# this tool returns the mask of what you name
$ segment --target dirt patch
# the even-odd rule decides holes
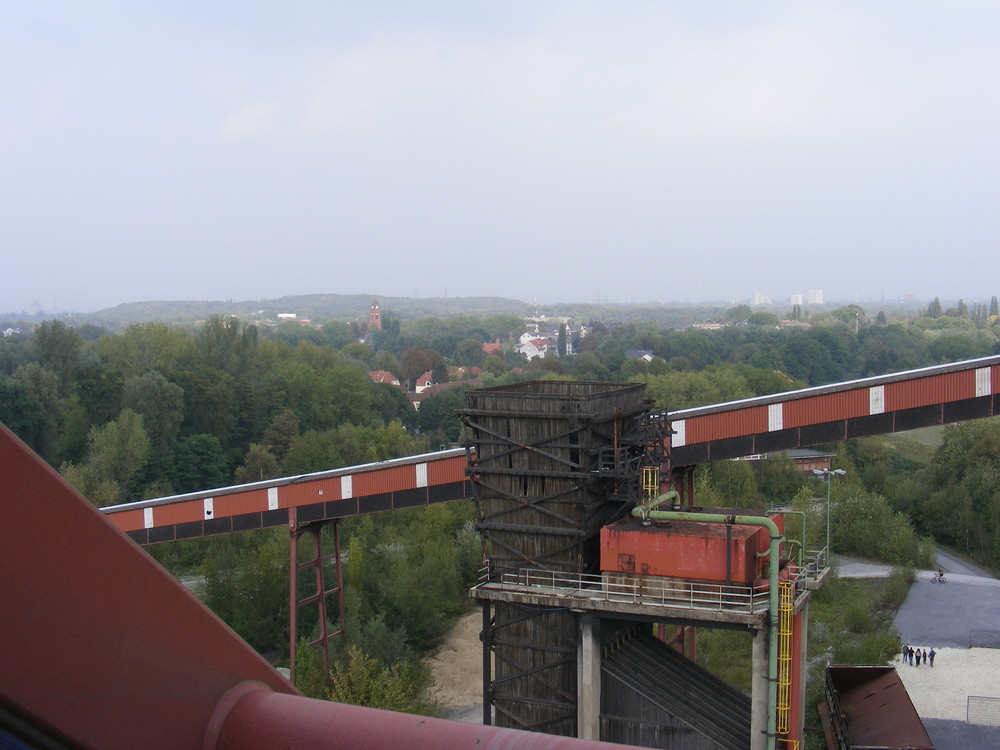
[[[480,638],[482,615],[479,610],[474,610],[460,617],[441,645],[423,659],[431,671],[434,681],[429,697],[441,704],[445,717],[456,718],[465,714],[477,715],[474,709],[482,705],[482,646]]]

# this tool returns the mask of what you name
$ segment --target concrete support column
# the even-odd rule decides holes
[[[767,745],[767,707],[768,685],[767,677],[768,671],[768,631],[766,627],[755,631],[752,646],[751,710],[750,750],[765,750]]]
[[[577,662],[577,735],[579,739],[600,740],[601,662],[600,619],[594,612],[585,612],[578,615],[579,631]]]

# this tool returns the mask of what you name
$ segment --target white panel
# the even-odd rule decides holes
[[[268,510],[276,510],[279,508],[278,499],[278,487],[271,487],[267,489],[268,501]]]
[[[678,420],[671,423],[671,426],[675,433],[671,437],[671,445],[679,447],[686,445],[686,436],[685,434],[686,420]]]
[[[344,499],[353,498],[352,489],[352,476],[348,475],[341,478],[341,497]]]
[[[204,499],[203,503],[204,509],[204,519],[209,520],[214,518],[214,498],[209,497]]]
[[[880,385],[869,388],[869,414],[873,415],[877,414],[881,414],[885,412],[885,399],[884,386]]]
[[[153,511],[153,507],[148,507],[143,509],[144,524],[144,528],[148,529],[154,527]]]
[[[415,466],[416,472],[416,487],[428,487],[427,463],[420,463]]]
[[[992,395],[991,386],[990,367],[985,368],[977,368],[975,372],[976,393],[976,397]]]
[[[780,403],[768,405],[768,431],[778,431],[783,429],[783,404]]]

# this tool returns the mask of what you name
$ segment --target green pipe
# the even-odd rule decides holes
[[[632,516],[636,515],[635,511],[640,510],[651,510],[661,505],[668,500],[673,500],[675,505],[679,504],[680,496],[676,490],[671,490],[652,499],[635,506],[632,512]]]
[[[631,516],[645,520],[665,520],[748,525],[760,526],[768,529],[770,538],[769,553],[770,554],[768,616],[769,625],[767,715],[767,750],[776,750],[776,714],[778,667],[779,595],[779,569],[780,543],[783,538],[776,524],[769,518],[761,516],[750,516],[674,511],[655,511],[654,507],[677,493],[669,492],[632,509]]]
[[[786,543],[793,544],[798,544],[797,566],[801,572],[803,564],[803,552],[806,541],[806,513],[802,511],[774,508],[768,508],[768,512],[771,513],[786,515],[799,515],[802,519],[802,528],[801,543],[789,539]]]

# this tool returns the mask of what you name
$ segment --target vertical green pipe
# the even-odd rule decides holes
[[[787,509],[769,508],[767,512],[771,513],[785,515],[799,515],[802,519],[802,531],[801,542],[798,546],[797,565],[800,571],[803,566],[803,552],[806,542],[806,513],[803,511],[799,511]]]
[[[635,517],[642,519],[687,521],[694,522],[735,524],[760,526],[768,529],[770,537],[769,552],[770,561],[769,570],[769,582],[768,619],[769,623],[767,717],[767,750],[776,750],[776,714],[778,667],[778,632],[779,628],[778,611],[780,543],[783,538],[776,524],[769,518],[757,516],[730,515],[690,512],[653,510],[658,503],[670,498],[671,492],[666,494],[634,508],[631,513]]]

